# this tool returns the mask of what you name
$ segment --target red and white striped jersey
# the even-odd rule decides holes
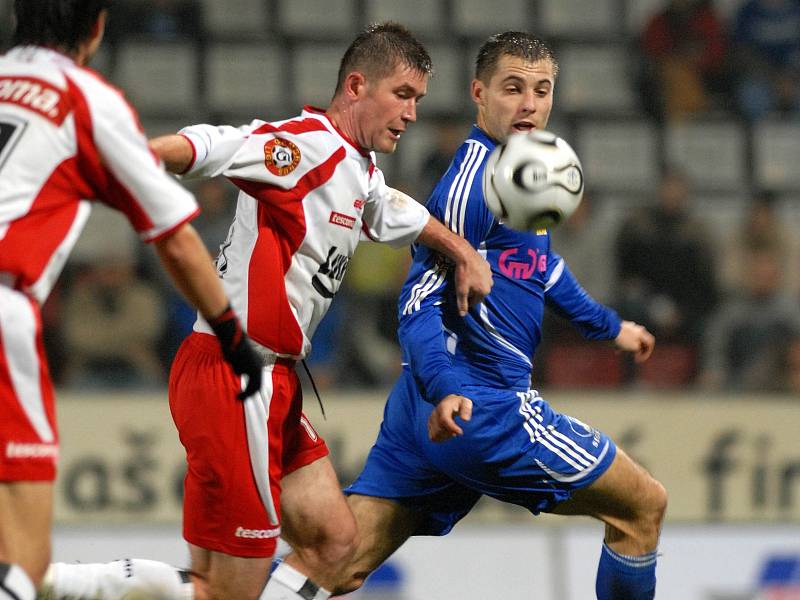
[[[26,291],[40,302],[45,300],[89,216],[91,200],[97,199],[123,212],[143,239],[151,241],[172,231],[197,214],[197,206],[192,196],[165,172],[149,149],[135,113],[119,92],[91,70],[78,66],[67,56],[46,48],[25,46],[14,48],[0,58],[0,277],[4,283]]]
[[[195,158],[186,176],[225,176],[240,189],[235,219],[216,261],[226,292],[252,339],[274,353],[299,359],[309,354],[312,336],[340,286],[349,261],[361,238],[403,246],[414,241],[430,218],[426,209],[408,196],[387,186],[382,173],[375,165],[374,155],[361,149],[334,126],[322,111],[307,106],[298,118],[270,123],[258,120],[241,127],[198,125],[180,131],[194,146]],[[208,325],[199,317],[194,329],[210,333]]]

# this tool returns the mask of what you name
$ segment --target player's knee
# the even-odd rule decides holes
[[[306,544],[295,544],[295,550],[306,564],[315,564],[327,571],[334,570],[338,571],[348,564],[354,556],[359,543],[359,537],[357,527],[354,519],[345,519],[340,522],[333,522],[322,531],[317,532]]]
[[[359,543],[359,536],[357,527],[354,519],[352,522],[348,522],[332,531],[328,532],[326,543],[322,544],[319,549],[320,555],[320,560],[328,565],[340,567],[349,563],[355,554]]]
[[[637,528],[639,531],[639,535],[644,541],[653,546],[657,543],[667,508],[668,496],[665,487],[656,479],[649,477],[647,488],[647,492],[644,496],[645,501],[642,504],[639,510]]]

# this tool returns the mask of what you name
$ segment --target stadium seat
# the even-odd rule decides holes
[[[703,122],[693,121],[666,127],[664,140],[667,162],[683,169],[688,175],[695,190],[737,191],[743,189],[746,185],[747,166],[745,161],[746,147],[746,139],[745,132],[739,124],[731,122]]]
[[[5,48],[10,42],[12,30],[13,31],[11,14],[12,0],[0,0],[0,47]]]
[[[782,121],[778,122],[765,122],[753,128],[753,149],[755,168],[755,180],[758,186],[782,190],[800,191],[800,131],[800,123],[794,122]]]
[[[470,36],[481,37],[511,28],[526,30],[531,23],[532,19],[530,8],[532,3],[527,0],[495,0],[491,2],[484,0],[460,0],[453,4],[453,25],[457,33]]]
[[[611,388],[619,386],[622,382],[622,372],[620,355],[612,348],[595,343],[587,342],[574,344],[554,345],[547,354],[546,358],[545,375],[548,387],[586,387]]]
[[[365,10],[366,22],[370,23],[391,20],[403,23],[415,34],[426,37],[435,36],[440,37],[444,28],[442,3],[438,0],[406,0],[402,2],[395,0],[371,0],[365,3]]]
[[[352,0],[279,0],[279,10],[282,30],[289,35],[318,39],[322,37],[328,38],[333,37],[349,38],[355,32],[357,21]]]
[[[122,47],[119,53],[113,79],[130,97],[133,103],[142,114],[176,115],[185,114],[195,108],[198,95],[197,78],[197,56],[196,49],[187,43],[129,43]]]
[[[332,97],[335,87],[340,58],[346,49],[346,44],[330,44],[308,43],[297,46],[294,56],[293,72],[295,77],[295,98],[293,104],[294,110],[298,111],[303,105],[308,104],[325,107]]]
[[[600,44],[573,44],[560,47],[558,54],[561,67],[557,92],[560,104],[560,110],[575,112],[626,114],[634,110],[637,102],[633,84],[630,74],[630,50],[624,45]]]
[[[625,3],[626,16],[625,24],[628,34],[633,36],[637,36],[641,34],[650,18],[657,12],[664,9],[669,0],[630,0]]]
[[[468,109],[471,104],[469,92],[469,85],[470,79],[464,61],[464,54],[458,47],[439,45],[427,45],[434,65],[434,76],[429,82],[427,95],[423,100],[419,109],[425,113],[434,112],[446,113],[452,116],[456,110]]]
[[[594,0],[590,3],[583,0],[547,0],[539,4],[539,8],[537,22],[541,24],[542,33],[548,36],[557,36],[561,38],[570,38],[590,36],[611,39],[619,30],[618,5],[617,0]]]
[[[285,102],[284,95],[286,87],[275,83],[284,81],[283,68],[287,61],[287,57],[280,45],[252,44],[214,44],[209,48],[206,60],[207,103],[210,109],[216,112],[240,111],[245,112],[249,110],[267,116],[270,108],[282,106]]]
[[[696,372],[697,352],[692,346],[674,343],[657,345],[649,360],[639,365],[638,370],[639,381],[653,388],[672,388],[685,386],[692,382]]]
[[[589,185],[594,189],[613,191],[648,191],[653,190],[658,180],[659,166],[658,133],[653,125],[648,121],[587,121],[578,126],[575,138],[575,148],[582,162]]]
[[[147,137],[150,138],[159,136],[172,134],[177,132],[184,127],[193,124],[189,115],[182,117],[177,117],[173,119],[169,119],[145,117],[141,119],[142,126]]]
[[[240,40],[244,37],[253,38],[263,38],[270,31],[271,17],[267,10],[268,3],[263,0],[226,0],[222,3],[218,0],[203,0],[203,10],[205,26],[213,38],[220,39]]]

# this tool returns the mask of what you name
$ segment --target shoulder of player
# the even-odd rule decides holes
[[[323,122],[318,119],[301,115],[301,116],[288,120],[271,122],[254,122],[250,134],[250,138],[270,145],[274,139],[276,144],[285,144],[295,149],[303,156],[315,157],[315,160],[322,160],[331,155],[343,146],[342,140],[327,128]]]
[[[79,66],[74,66],[65,70],[64,74],[69,83],[76,88],[78,93],[93,113],[98,112],[110,114],[115,114],[122,109],[133,117],[134,121],[138,123],[138,117],[135,110],[125,97],[124,92],[107,81],[102,75],[91,69]]]

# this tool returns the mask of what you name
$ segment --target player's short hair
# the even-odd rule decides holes
[[[340,92],[348,75],[354,71],[360,71],[369,79],[381,79],[392,73],[398,64],[402,64],[420,73],[432,75],[432,61],[426,49],[405,26],[390,21],[370,25],[364,29],[349,46],[340,63],[335,94]]]
[[[548,61],[552,64],[554,77],[558,72],[558,65],[552,50],[545,41],[527,32],[511,31],[505,31],[491,36],[484,42],[478,52],[475,63],[475,78],[487,84],[495,72],[502,56],[508,55],[520,58],[529,62]]]
[[[38,45],[61,49],[70,52],[77,50],[82,42],[89,38],[100,12],[111,5],[111,0],[15,0],[16,29],[13,39],[13,45]]]

